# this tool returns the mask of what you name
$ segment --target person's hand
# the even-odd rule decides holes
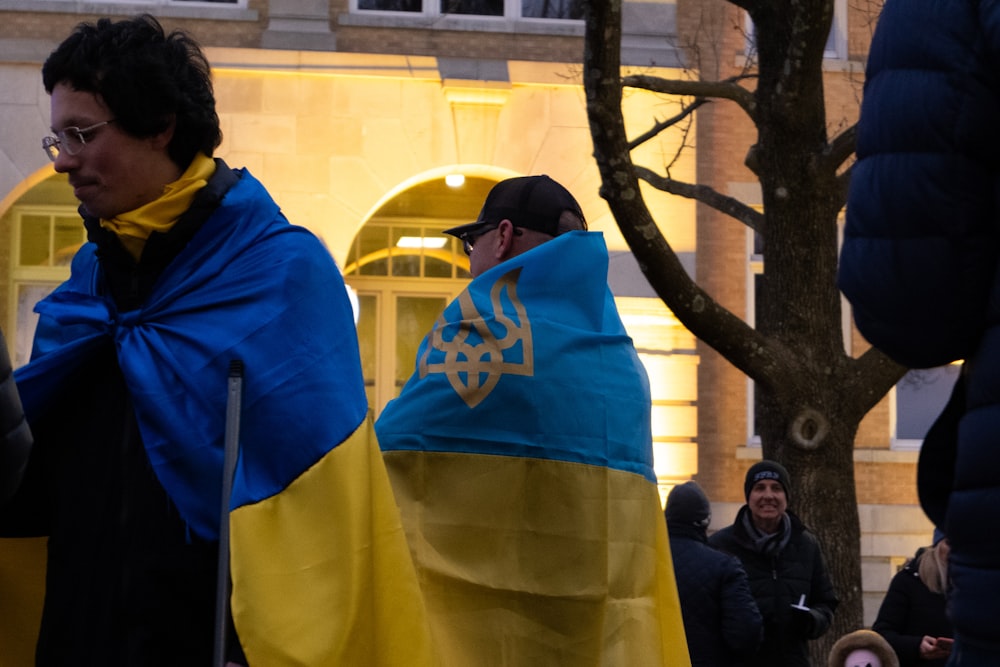
[[[936,638],[928,636],[924,636],[919,646],[920,658],[924,660],[931,660],[947,658],[950,654],[953,641],[952,639],[943,637]]]
[[[794,635],[806,638],[810,637],[813,631],[814,624],[814,620],[810,609],[803,606],[792,605],[792,610],[790,624],[790,629]]]

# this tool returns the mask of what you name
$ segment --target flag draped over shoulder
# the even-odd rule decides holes
[[[87,244],[74,259],[71,278],[37,307],[40,316],[32,362],[15,374],[29,422],[60,383],[96,346],[110,337],[115,344],[149,460],[157,476],[192,531],[205,539],[218,539],[228,373],[230,362],[239,359],[246,366],[240,448],[230,505],[232,608],[236,628],[250,664],[271,666],[428,665],[429,641],[420,597],[397,510],[368,416],[351,310],[339,272],[325,248],[306,230],[288,224],[262,186],[245,171],[192,241],[168,267],[142,309],[118,313],[112,299],[101,291],[95,248]]]
[[[434,642],[446,666],[498,665],[649,666],[690,665],[662,512],[653,471],[648,378],[617,313],[607,282],[608,257],[602,234],[572,231],[484,272],[447,308],[419,348],[415,371],[398,398],[387,405],[376,426],[431,621]]]

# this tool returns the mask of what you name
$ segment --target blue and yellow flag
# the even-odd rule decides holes
[[[648,378],[621,322],[607,284],[608,254],[601,234],[572,231],[483,273],[447,308],[419,348],[415,371],[398,398],[387,405],[376,427],[428,609],[435,646],[448,667],[505,665],[654,666],[690,665],[665,527],[653,470]]]
[[[54,388],[103,341],[114,340],[148,457],[156,475],[192,531],[206,539],[218,539],[228,372],[231,361],[240,359],[246,368],[240,448],[230,503],[232,610],[237,632],[251,665],[330,667],[349,665],[409,666],[430,664],[430,642],[420,592],[367,408],[353,319],[342,279],[329,253],[311,233],[289,224],[261,185],[245,172],[214,213],[162,275],[141,309],[121,313],[102,288],[95,247],[88,243],[75,256],[70,279],[39,305],[39,326],[32,361],[15,374],[28,418],[41,413]]]

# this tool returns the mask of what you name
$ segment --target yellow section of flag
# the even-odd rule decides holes
[[[307,666],[312,667],[421,667],[433,664],[426,616],[396,506],[370,421],[367,417],[355,432],[276,496],[231,511],[231,569],[233,584],[232,605],[235,625],[250,664],[271,667]]]
[[[34,664],[35,646],[38,636],[45,590],[45,581],[47,538],[0,538],[0,667],[21,667]]]
[[[685,667],[690,665],[665,526],[656,487],[643,476],[601,466],[524,457],[451,452],[398,450],[384,453],[425,600],[436,648],[447,667],[480,667],[533,665],[585,667]]]

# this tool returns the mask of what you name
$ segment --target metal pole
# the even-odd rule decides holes
[[[230,582],[229,558],[230,544],[229,517],[229,506],[238,451],[243,375],[243,361],[234,359],[230,364],[229,370],[222,483],[216,597],[215,638],[213,665],[217,667],[224,667],[229,614]]]

